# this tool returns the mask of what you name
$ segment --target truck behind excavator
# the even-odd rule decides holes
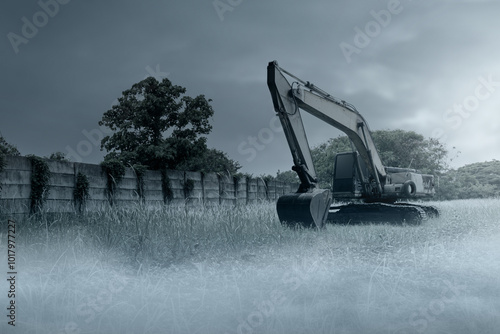
[[[277,202],[277,213],[283,225],[322,228],[327,221],[346,223],[383,222],[396,222],[419,223],[429,217],[438,216],[438,211],[434,207],[420,204],[400,201],[427,198],[431,198],[434,193],[434,175],[420,174],[416,169],[389,167],[384,166],[373,141],[371,133],[366,121],[353,105],[335,98],[311,83],[302,80],[278,66],[277,61],[268,63],[267,74],[267,81],[276,113],[280,120],[291,152],[294,164],[292,168],[297,174],[300,180],[300,185],[297,192],[281,196]],[[345,133],[355,147],[355,151],[337,154],[335,158],[332,189],[319,189],[317,177],[301,115],[301,109]],[[348,204],[332,205],[333,200],[337,202],[348,202]],[[291,85],[285,76],[294,79]]]

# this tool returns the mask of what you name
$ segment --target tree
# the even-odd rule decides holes
[[[312,157],[318,180],[321,188],[331,188],[332,184],[334,168],[335,155],[342,152],[352,151],[349,138],[346,136],[339,136],[339,137],[330,139],[326,142],[315,147],[311,151]]]
[[[447,158],[448,152],[444,145],[434,138],[425,138],[424,136],[413,131],[407,131],[399,130],[381,130],[373,132],[373,139],[381,157],[382,162],[386,166],[418,169],[423,173],[433,174],[437,175],[444,172],[448,169]]]
[[[238,162],[236,162],[228,158],[224,152],[214,149],[208,149],[200,156],[196,156],[178,165],[178,169],[183,170],[192,170],[204,172],[211,172],[228,173],[232,175],[236,174],[241,167]]]
[[[109,152],[104,160],[118,160],[126,166],[143,165],[152,170],[160,170],[165,168],[194,170],[201,166],[232,170],[237,170],[239,165],[226,157],[224,153],[213,150],[208,150],[205,135],[211,131],[212,127],[208,121],[215,114],[208,100],[202,94],[194,98],[185,95],[186,89],[180,86],[174,85],[165,77],[160,83],[154,77],[149,77],[133,85],[131,89],[124,91],[118,101],[111,109],[105,112],[99,124],[109,127],[114,133],[103,138],[101,142],[101,149],[105,149]],[[208,160],[216,156],[216,162]]]
[[[427,139],[423,136],[412,131],[396,130],[380,130],[372,132],[373,140],[384,166],[410,168],[416,169],[423,173],[440,175],[448,169],[447,160],[447,151],[443,144],[436,139],[431,138]],[[324,143],[312,149],[311,152],[318,178],[320,182],[320,186],[326,188],[331,187],[333,177],[334,163],[335,155],[342,152],[352,151],[353,147],[350,143],[348,136],[340,136]]]
[[[7,155],[16,156],[20,156],[20,153],[18,149],[13,145],[8,143],[2,135],[0,133],[0,155]]]
[[[291,170],[286,171],[282,172],[279,169],[274,180],[287,183],[300,183],[297,173]]]
[[[439,178],[438,185],[436,192],[438,198],[443,200],[458,199],[479,198],[496,197],[500,196],[500,161],[494,160],[489,162],[475,163],[466,165],[454,170],[449,170],[444,175]]]
[[[0,174],[5,169],[7,162],[6,164],[5,156],[9,155],[14,156],[20,156],[20,153],[16,147],[6,141],[4,137],[0,134]],[[0,192],[2,188],[0,184]]]

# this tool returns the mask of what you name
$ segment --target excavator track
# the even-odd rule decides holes
[[[382,223],[403,224],[418,225],[424,221],[428,220],[429,216],[423,206],[415,205],[405,205],[406,203],[391,204],[381,203],[353,203],[345,205],[331,205],[326,223],[343,224],[359,224]]]
[[[426,205],[422,205],[413,203],[401,202],[397,202],[393,204],[395,205],[408,206],[412,206],[422,208],[426,213],[429,218],[435,218],[439,217],[440,213],[438,209],[434,206]]]

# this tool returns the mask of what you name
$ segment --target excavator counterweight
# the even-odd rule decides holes
[[[277,203],[277,211],[280,220],[284,225],[322,228],[327,221],[348,223],[353,222],[420,222],[438,214],[435,208],[412,203],[400,203],[401,199],[431,198],[434,193],[434,175],[421,174],[417,170],[406,168],[384,167],[374,143],[367,123],[354,106],[334,97],[307,81],[302,80],[278,66],[277,61],[268,63],[267,74],[267,81],[276,114],[280,120],[292,155],[293,169],[301,180],[297,192],[281,196]],[[303,110],[345,133],[355,147],[355,151],[341,153],[336,155],[332,189],[319,189],[314,165],[302,120],[300,110]],[[358,202],[345,205],[331,206],[333,199]],[[286,77],[296,80],[290,84]]]

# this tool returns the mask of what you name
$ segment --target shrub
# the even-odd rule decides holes
[[[167,204],[173,199],[173,192],[171,187],[171,183],[167,173],[167,169],[163,169],[161,170],[161,174],[162,190],[164,203]]]
[[[5,155],[2,153],[0,153],[0,172],[1,174],[4,170],[6,165],[5,159]],[[2,186],[0,183],[0,199],[1,197]]]
[[[184,182],[183,184],[183,188],[184,196],[186,199],[190,197],[194,188],[194,181],[191,179],[187,178]]]
[[[147,169],[147,166],[140,164],[136,164],[132,166],[137,178],[137,191],[139,198],[143,199],[144,201],[144,175]]]
[[[111,159],[104,160],[101,164],[102,168],[103,167],[107,177],[107,183],[108,199],[110,204],[113,205],[114,194],[115,194],[117,184],[120,182],[125,174],[125,167],[121,161],[115,158],[109,158]]]
[[[88,179],[86,175],[80,172],[78,172],[76,180],[76,183],[74,191],[74,199],[76,206],[77,211],[81,213],[82,212],[87,200],[89,199],[89,183]]]
[[[47,162],[43,158],[33,155],[29,155],[26,157],[30,160],[32,168],[31,183],[30,206],[31,213],[35,213],[39,211],[43,206],[49,193],[49,187],[48,183],[50,179],[50,171]]]

